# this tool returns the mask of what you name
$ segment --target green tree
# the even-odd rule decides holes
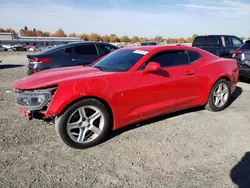
[[[4,30],[6,31],[4,32],[11,33],[14,35],[17,35],[16,31],[14,29],[8,28]]]
[[[177,41],[177,43],[185,43],[185,39],[183,38],[179,38]]]
[[[195,38],[199,35],[197,34],[193,34],[192,37],[193,40]]]
[[[122,42],[130,42],[130,40],[128,36],[122,36],[120,40]]]
[[[120,42],[120,41],[119,37],[114,34],[111,34],[110,37],[110,42],[113,43]]]
[[[85,34],[81,34],[80,37],[80,39],[85,41],[89,41],[89,35]]]
[[[162,42],[163,41],[163,37],[159,36],[156,36],[155,39],[157,42]]]
[[[89,36],[89,40],[92,41],[101,41],[101,38],[99,34],[95,33],[91,33]]]
[[[110,36],[109,35],[105,35],[103,36],[102,37],[102,41],[105,42],[110,42]]]
[[[140,40],[138,36],[134,36],[131,38],[131,42],[134,43],[141,41]]]
[[[78,36],[74,33],[72,33],[68,36],[71,37],[76,37]]]
[[[60,28],[61,29],[59,29],[52,35],[55,37],[65,37],[66,35],[64,31]]]

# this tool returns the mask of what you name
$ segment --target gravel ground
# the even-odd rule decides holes
[[[1,151],[0,158],[0,187],[167,187],[190,188],[198,187],[209,188],[224,188],[237,187],[244,183],[246,187],[250,187],[250,161],[249,157],[250,143],[250,84],[239,82],[233,103],[223,112],[214,113],[198,108],[152,119],[115,132],[103,143],[95,147],[84,150],[75,150],[68,147],[59,140],[52,125],[36,120],[28,121],[20,116],[14,102],[13,93],[7,93],[14,81],[24,77],[26,73],[26,53],[2,52],[0,56],[0,93],[0,147]]]

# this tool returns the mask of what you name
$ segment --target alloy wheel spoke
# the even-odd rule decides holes
[[[215,98],[215,102],[213,103],[217,106],[218,106],[220,102],[220,98],[216,97]]]
[[[88,118],[92,121],[92,122],[98,118],[102,115],[101,111],[97,110],[99,111],[97,111],[92,115]]]
[[[223,94],[229,93],[228,92],[228,88],[226,87],[220,92]]]
[[[101,130],[97,127],[93,125],[92,124],[89,128],[89,130],[98,135],[101,133]]]
[[[80,125],[79,125],[81,121],[77,121],[79,122],[69,123],[68,126],[68,130],[77,129],[75,128],[80,128]]]
[[[222,90],[222,85],[220,83],[219,85],[216,93],[220,93]]]
[[[79,109],[79,112],[81,120],[86,119],[87,118],[85,110],[85,108],[83,107]]]
[[[222,96],[221,103],[223,105],[224,105],[226,101]]]
[[[84,141],[87,130],[87,129],[82,130],[81,128],[77,139],[78,142],[83,142]]]

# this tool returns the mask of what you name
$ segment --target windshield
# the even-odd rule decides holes
[[[127,50],[123,49],[121,50],[117,50],[106,56],[94,64],[93,67],[98,68],[103,71],[126,72],[127,71],[139,61],[142,57],[148,53],[148,51],[140,50]]]

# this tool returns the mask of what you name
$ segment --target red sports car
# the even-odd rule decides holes
[[[101,142],[107,135],[110,130],[115,130],[130,124],[171,112],[185,109],[197,106],[206,106],[207,110],[218,111],[225,109],[230,101],[230,97],[235,90],[238,79],[239,71],[235,60],[231,59],[223,59],[201,49],[184,46],[148,46],[146,47],[124,48],[115,51],[102,58],[88,67],[79,66],[75,67],[59,68],[43,71],[34,75],[25,78],[15,83],[13,87],[18,94],[17,99],[17,103],[20,107],[22,114],[28,118],[41,118],[45,120],[54,120],[57,133],[64,143],[74,148],[85,148],[93,146]]]

